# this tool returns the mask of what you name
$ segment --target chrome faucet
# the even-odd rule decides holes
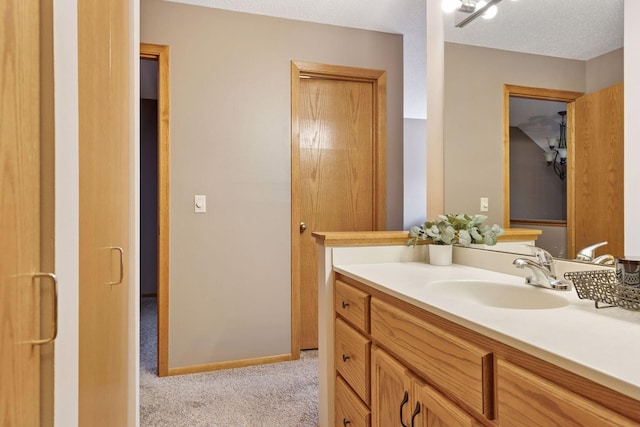
[[[555,261],[550,253],[541,248],[529,245],[532,249],[537,262],[527,258],[517,258],[512,263],[518,268],[529,268],[533,274],[525,279],[526,284],[557,290],[567,291],[571,290],[571,285],[563,280],[557,278],[555,267]]]
[[[586,247],[580,250],[576,256],[576,260],[595,264],[606,265],[615,265],[615,259],[612,255],[608,254],[602,255],[595,258],[595,251],[597,248],[608,244],[608,242],[604,241]]]

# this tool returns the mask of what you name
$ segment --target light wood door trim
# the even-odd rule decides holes
[[[375,179],[374,198],[375,209],[373,213],[376,230],[384,230],[386,226],[386,75],[385,71],[341,66],[328,65],[297,61],[291,61],[291,68],[291,243],[291,349],[293,358],[298,358],[301,349],[300,336],[300,321],[301,317],[300,308],[300,240],[299,225],[301,220],[300,215],[300,197],[298,184],[300,171],[299,158],[299,130],[299,83],[301,77],[312,77],[330,79],[370,82],[374,85],[375,122],[374,127],[374,175]]]
[[[170,171],[169,167],[170,161],[169,106],[169,46],[144,43],[140,44],[140,58],[157,60],[158,64],[158,197],[158,270],[157,296],[158,314],[157,325],[158,337],[157,348],[158,376],[169,376],[168,350],[169,300],[169,223]]]
[[[511,228],[510,210],[509,137],[510,139],[509,124],[510,97],[515,97],[564,102],[568,103],[567,108],[567,125],[566,129],[567,145],[567,243],[568,253],[572,253],[568,248],[575,247],[574,232],[574,218],[575,212],[574,208],[575,198],[574,192],[575,174],[575,152],[574,147],[575,139],[575,110],[572,103],[583,94],[579,92],[529,87],[505,84],[503,88],[503,228]]]

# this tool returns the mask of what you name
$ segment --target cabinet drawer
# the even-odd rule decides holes
[[[369,427],[371,415],[369,408],[364,404],[359,399],[350,388],[342,377],[337,376],[335,390],[335,426],[352,427]]]
[[[346,283],[336,279],[335,286],[335,312],[347,320],[363,332],[369,333],[369,304],[370,296],[366,293],[357,289]]]
[[[537,375],[525,369],[503,360],[497,360],[497,394],[498,408],[497,417],[500,425],[511,426],[530,426],[534,425],[555,426],[633,426],[638,424],[619,414],[610,410],[591,400],[583,397]]]
[[[440,390],[453,396],[489,419],[493,419],[493,354],[464,340],[377,298],[371,298],[371,335],[375,341],[380,343],[396,354],[400,355],[411,366],[413,370]]]
[[[336,318],[335,329],[335,353],[334,358],[337,371],[347,382],[365,403],[370,404],[370,341],[359,333],[340,318]]]

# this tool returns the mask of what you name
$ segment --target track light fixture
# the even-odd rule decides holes
[[[497,5],[502,0],[442,0],[442,8],[445,13],[449,13],[456,12],[456,27],[461,28],[480,16],[486,19],[490,19],[496,16],[497,12]],[[458,16],[460,16],[460,20],[458,20]]]

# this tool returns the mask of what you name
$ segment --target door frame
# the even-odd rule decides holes
[[[566,127],[567,151],[566,171],[567,209],[567,257],[572,258],[575,254],[575,123],[575,100],[583,95],[583,93],[563,90],[549,89],[503,84],[503,228],[510,228],[511,224],[510,215],[510,171],[509,140],[510,136],[509,125],[510,97],[566,102],[567,106]]]
[[[140,59],[148,59],[157,60],[158,64],[158,197],[158,263],[157,304],[158,308],[157,329],[158,333],[157,352],[158,375],[161,377],[169,375],[168,353],[169,285],[169,185],[170,178],[169,171],[170,144],[169,131],[169,46],[144,43],[140,43]]]
[[[291,350],[293,359],[299,358],[300,352],[300,323],[301,319],[300,306],[300,238],[299,227],[300,221],[299,162],[299,83],[301,78],[315,78],[367,82],[373,83],[374,88],[374,131],[373,135],[374,145],[373,173],[375,178],[374,183],[374,226],[376,230],[386,230],[386,119],[386,72],[379,70],[322,64],[299,61],[291,61]]]

